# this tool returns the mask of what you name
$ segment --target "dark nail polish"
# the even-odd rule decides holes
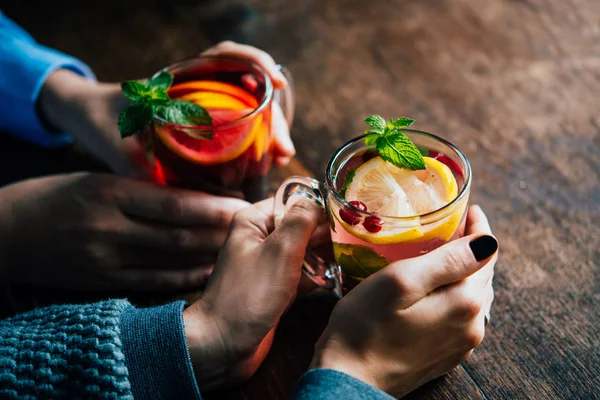
[[[489,257],[496,252],[498,248],[498,244],[497,240],[493,237],[488,235],[484,235],[477,238],[469,243],[472,252],[477,261],[483,260]]]

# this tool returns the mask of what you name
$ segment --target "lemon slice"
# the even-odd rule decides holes
[[[412,171],[399,168],[385,161],[379,157],[375,157],[358,168],[352,182],[346,190],[346,201],[357,200],[363,202],[370,212],[375,212],[387,217],[405,217],[397,220],[385,219],[381,232],[369,233],[362,224],[352,226],[338,219],[347,231],[357,237],[370,243],[381,244],[422,241],[437,237],[443,240],[449,240],[456,231],[464,210],[464,205],[458,208],[450,215],[440,221],[423,226],[419,222],[419,216],[441,208],[456,198],[458,193],[458,185],[451,170],[444,164],[432,158],[424,157],[426,169],[421,171]]]

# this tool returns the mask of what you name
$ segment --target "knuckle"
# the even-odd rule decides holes
[[[242,209],[234,213],[228,212],[223,211],[221,215],[218,218],[220,223],[224,226],[231,224],[232,228],[238,227],[243,225],[247,221],[251,220],[253,216],[255,211],[251,208],[245,208],[247,209]]]
[[[294,206],[289,209],[287,217],[291,224],[296,225],[300,227],[305,227],[313,222],[314,210],[315,205],[313,205],[309,200],[301,199],[292,205]]]
[[[170,231],[168,235],[169,244],[175,249],[185,249],[191,246],[193,240],[193,236],[189,230],[183,229],[175,229]]]
[[[225,40],[217,44],[216,48],[222,49],[232,47],[236,45],[237,45],[237,43],[233,41],[229,40]]]
[[[217,209],[214,213],[216,224],[219,226],[226,227],[230,226],[234,218],[238,217],[242,220],[246,220],[252,215],[251,211],[243,210],[238,211],[240,212],[234,212],[230,210],[226,209]]]
[[[473,326],[465,332],[464,338],[463,338],[466,349],[473,349],[480,345],[484,338],[484,327],[482,322]]]
[[[414,286],[410,279],[406,274],[398,273],[394,273],[392,281],[394,285],[394,289],[401,295],[409,293],[413,290]]]
[[[89,243],[81,247],[85,255],[84,257],[90,262],[91,266],[95,267],[99,269],[105,269],[112,270],[116,269],[118,265],[117,258],[112,256],[111,252],[106,248],[102,246],[95,243]]]
[[[184,212],[185,205],[183,200],[175,196],[169,196],[162,200],[161,211],[166,218],[171,219],[178,219],[182,217]]]
[[[472,319],[476,317],[480,314],[482,307],[481,301],[477,298],[469,294],[465,294],[459,302],[458,309],[459,313],[463,316],[468,320]]]

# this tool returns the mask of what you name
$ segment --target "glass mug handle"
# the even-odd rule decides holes
[[[280,106],[283,112],[283,114],[289,127],[291,127],[293,122],[294,116],[295,105],[294,92],[294,84],[293,77],[290,71],[284,66],[279,64],[275,67],[285,76],[289,84],[283,89],[274,91],[274,99]]]
[[[322,208],[327,212],[325,202],[322,185],[316,180],[308,177],[292,176],[284,181],[276,193],[274,209],[275,227],[279,226],[285,215],[294,202],[289,200],[296,196],[301,196],[309,199]],[[320,287],[332,292],[336,296],[341,298],[343,294],[342,289],[341,271],[338,265],[334,263],[329,263],[310,250],[306,251],[302,268],[303,272],[314,282]]]

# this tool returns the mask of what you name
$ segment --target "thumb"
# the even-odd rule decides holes
[[[485,234],[467,236],[449,243],[425,255],[411,259],[391,264],[390,267],[395,270],[395,275],[399,276],[409,290],[405,290],[401,307],[406,308],[433,291],[439,287],[451,284],[464,279],[475,273],[487,264],[489,260],[498,250],[498,242],[493,236]]]
[[[323,218],[324,213],[322,209],[312,201],[304,198],[299,198],[288,210],[280,224],[264,242],[265,250],[274,252],[274,256],[284,263],[301,264],[310,239],[313,233],[319,225]]]

